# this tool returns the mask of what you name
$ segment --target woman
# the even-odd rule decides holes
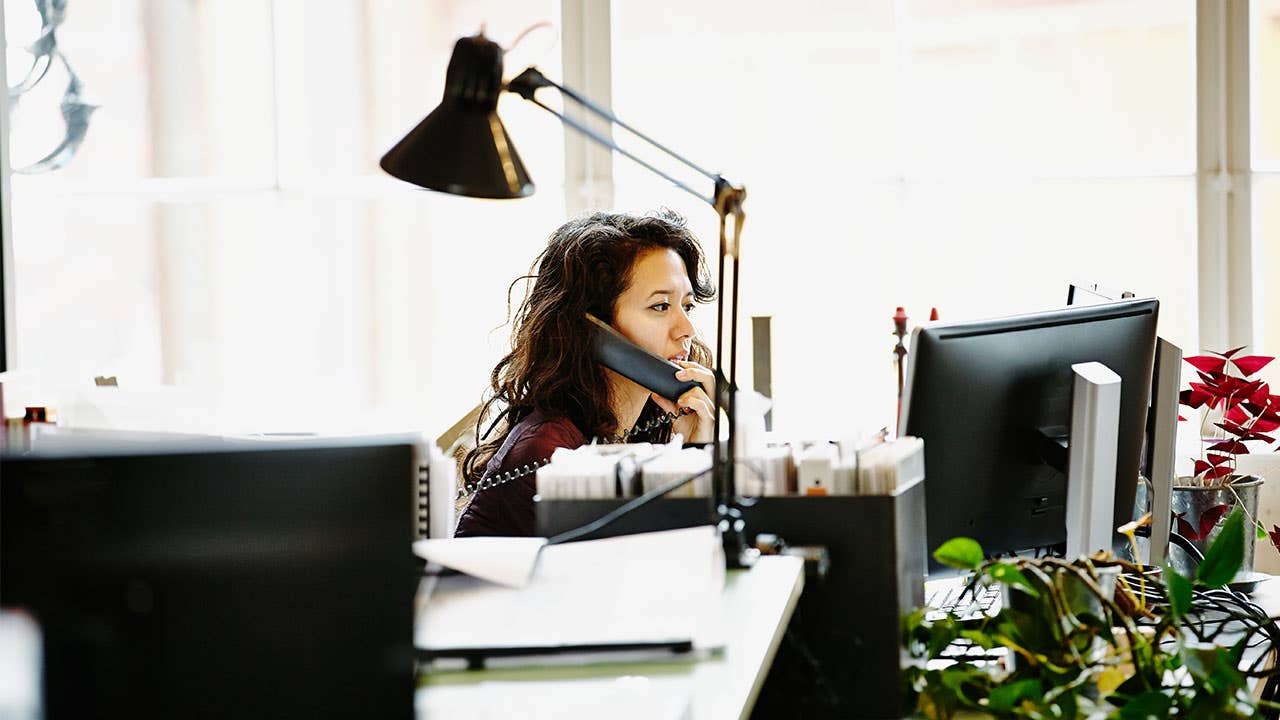
[[[492,374],[491,393],[481,417],[486,417],[496,402],[504,408],[495,437],[478,436],[478,446],[465,456],[462,478],[475,492],[459,521],[455,536],[533,535],[535,476],[528,469],[546,461],[558,447],[574,448],[591,441],[664,442],[678,432],[689,442],[711,442],[714,423],[713,380],[707,347],[697,338],[689,317],[695,306],[715,297],[699,244],[678,215],[666,210],[643,216],[602,212],[569,221],[555,232],[534,264],[533,286],[512,321],[512,351],[499,362]],[[588,312],[608,323],[629,340],[681,366],[674,377],[700,383],[673,403],[596,362],[592,349]]]

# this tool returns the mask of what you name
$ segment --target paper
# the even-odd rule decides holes
[[[477,703],[476,685],[467,684],[442,684],[418,689],[415,701],[415,710],[418,717],[445,718],[452,720],[494,720],[518,717],[524,720],[564,720],[568,718],[608,718],[612,720],[678,720],[689,717],[693,693],[693,678],[691,673],[648,675],[631,675],[615,678],[569,678],[540,682],[486,682],[478,684],[485,702]]]
[[[897,488],[905,486],[925,476],[923,440],[917,437],[903,436],[894,441],[877,445],[859,453],[857,457],[857,489],[860,494],[871,495],[884,495],[893,494]]]
[[[501,587],[464,576],[439,577],[420,606],[415,633],[416,646],[422,649],[559,647],[585,645],[693,641],[695,648],[723,647],[723,626],[718,621],[725,574],[722,545],[712,526],[691,528],[543,547],[529,584],[522,588]]]
[[[513,588],[524,588],[529,582],[541,548],[547,543],[547,538],[509,537],[470,537],[458,538],[425,539],[414,542],[413,552],[423,559],[486,581]]]

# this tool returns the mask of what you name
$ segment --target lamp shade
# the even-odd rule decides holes
[[[498,97],[502,91],[503,49],[480,34],[458,40],[449,63],[442,103],[381,158],[380,167],[390,175],[423,188],[472,197],[500,199],[525,197],[534,193],[534,185],[496,112]]]

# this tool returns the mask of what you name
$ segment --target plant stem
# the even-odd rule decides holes
[[[1274,710],[1280,710],[1280,703],[1259,698],[1255,699],[1258,706]]]
[[[1259,523],[1256,519],[1248,510],[1243,500],[1236,491],[1234,484],[1226,485],[1236,499],[1237,505],[1250,523],[1249,533],[1256,536],[1257,528]]]

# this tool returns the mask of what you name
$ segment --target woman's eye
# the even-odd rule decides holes
[[[692,312],[694,310],[695,306],[693,303],[689,303],[685,305],[684,309],[686,313]]]
[[[649,308],[659,312],[665,312],[670,307],[670,303],[658,303],[651,306]]]

